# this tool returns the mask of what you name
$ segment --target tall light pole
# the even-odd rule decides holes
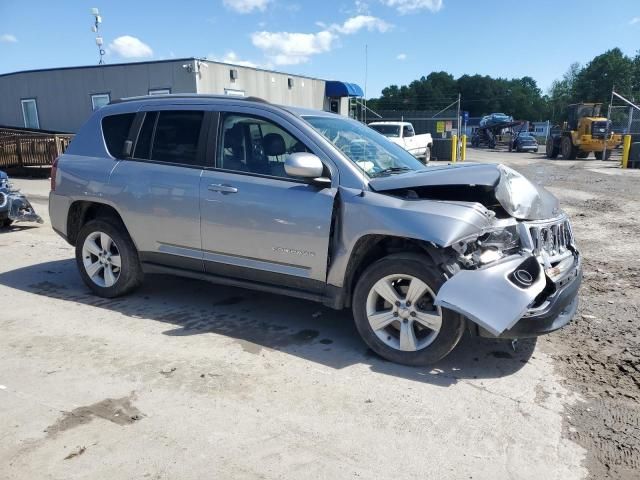
[[[95,42],[98,48],[99,56],[99,65],[105,64],[104,63],[103,57],[106,53],[103,47],[103,39],[99,32],[99,28],[102,21],[102,17],[99,12],[98,8],[91,8],[91,14],[94,18],[94,24],[91,29],[96,35]]]

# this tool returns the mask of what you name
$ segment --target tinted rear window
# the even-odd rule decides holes
[[[135,113],[128,113],[126,114],[112,115],[104,117],[102,120],[102,128],[105,141],[108,152],[114,157],[121,158],[123,151],[124,143],[128,136],[131,125],[135,117]]]
[[[134,157],[141,159],[149,159],[162,162],[192,165],[200,164],[197,157],[200,133],[205,112],[199,111],[162,111],[160,112],[150,112],[146,114],[136,145]]]

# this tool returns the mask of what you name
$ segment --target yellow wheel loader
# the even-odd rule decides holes
[[[611,132],[609,119],[600,115],[602,103],[580,103],[569,105],[568,110],[568,120],[560,127],[554,127],[549,134],[546,145],[546,158],[556,159],[560,153],[564,159],[573,160],[577,158],[587,158],[592,151],[597,159],[602,159],[606,141],[606,158],[608,159],[612,150],[622,145],[622,135]]]

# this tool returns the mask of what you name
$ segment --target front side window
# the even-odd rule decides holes
[[[309,151],[304,144],[280,127],[269,121],[255,117],[229,114],[223,118],[219,157],[219,167],[223,169],[280,177],[288,177],[283,167],[288,154]]]
[[[179,111],[147,112],[138,136],[134,152],[134,158],[170,163],[189,165],[200,165],[201,163],[198,158],[198,147],[204,112],[200,111]]]
[[[102,128],[106,146],[111,156],[118,158],[122,158],[124,143],[128,137],[131,126],[136,114],[134,113],[108,115],[102,119]]]
[[[421,170],[426,168],[423,164],[405,150],[367,126],[355,121],[333,116],[304,116],[303,118],[316,130],[325,137],[349,159],[354,163],[370,177],[383,176]]]
[[[39,120],[38,116],[36,100],[34,99],[22,99],[21,102],[24,124],[25,128],[39,129]]]
[[[92,107],[93,111],[95,111],[107,105],[110,101],[110,94],[106,93],[104,94],[95,94],[91,95]]]
[[[415,136],[415,133],[412,126],[406,125],[403,128],[403,137],[410,137]]]

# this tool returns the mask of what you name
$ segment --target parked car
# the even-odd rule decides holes
[[[32,222],[43,223],[42,219],[36,213],[33,207],[24,195],[10,183],[8,175],[4,171],[0,171],[0,228],[4,228],[8,227],[15,222]]]
[[[498,126],[502,124],[513,122],[513,117],[507,115],[503,113],[493,113],[482,117],[479,123],[479,127],[493,127]]]
[[[536,138],[534,135],[527,132],[524,132],[519,134],[515,137],[509,151],[514,150],[517,152],[539,152],[539,146]]]
[[[581,280],[581,261],[567,216],[559,208],[556,198],[512,169],[492,164],[424,165],[396,144],[359,122],[327,112],[277,106],[259,100],[210,96],[170,96],[125,99],[96,110],[53,166],[50,214],[53,229],[75,247],[77,267],[84,282],[98,296],[113,298],[130,292],[140,285],[146,273],[167,273],[317,301],[336,309],[351,308],[359,334],[370,348],[390,361],[419,366],[439,360],[454,348],[465,331],[495,338],[527,337],[553,331],[568,323],[577,309],[577,293]]]
[[[416,135],[413,125],[408,122],[400,122],[387,121],[383,122],[374,122],[367,124],[373,129],[385,136],[391,141],[402,147],[417,158],[422,159],[425,164],[429,162],[431,157],[431,150],[433,146],[433,140],[430,133]]]

